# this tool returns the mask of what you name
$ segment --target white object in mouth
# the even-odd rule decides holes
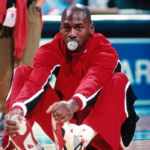
[[[70,43],[69,41],[67,45],[68,49],[73,51],[78,47],[78,43],[74,41],[71,41]]]

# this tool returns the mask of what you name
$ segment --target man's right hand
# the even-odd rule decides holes
[[[16,135],[16,133],[18,133],[20,128],[18,124],[17,123],[17,122],[11,120],[11,117],[16,114],[18,114],[18,119],[21,120],[23,119],[23,111],[17,108],[14,109],[10,112],[8,113],[4,116],[3,125],[7,135],[12,137]]]

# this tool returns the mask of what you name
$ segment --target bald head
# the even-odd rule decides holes
[[[60,32],[61,33],[65,44],[68,45],[68,43],[73,42],[75,42],[77,46],[77,48],[73,50],[70,50],[68,47],[68,50],[75,53],[80,51],[86,44],[91,34],[92,35],[94,32],[94,25],[91,21],[91,16],[90,12],[87,7],[84,6],[79,4],[73,4],[75,5],[71,5],[65,9],[62,15],[61,21]]]
[[[85,12],[87,18],[90,24],[91,22],[91,14],[89,10],[86,6],[79,4],[74,4],[69,6],[63,11],[61,20],[62,20],[64,16],[69,15],[74,11],[83,12]]]

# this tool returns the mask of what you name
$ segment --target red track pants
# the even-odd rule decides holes
[[[128,79],[127,78],[124,74],[120,72],[121,73],[114,73],[111,78],[107,81],[100,93],[95,104],[86,108],[86,109],[79,111],[75,114],[75,118],[70,121],[72,122],[76,121],[79,124],[86,124],[93,128],[98,134],[91,142],[90,144],[96,147],[97,149],[102,150],[122,150],[121,145],[120,147],[121,133],[120,135],[121,126],[127,117],[126,104],[126,91],[128,83]],[[42,96],[41,99],[34,109],[28,114],[27,113],[26,117],[31,125],[32,126],[35,121],[39,124],[46,134],[54,141],[51,124],[51,114],[47,114],[46,111],[50,105],[51,105],[55,102],[60,100],[59,98],[53,89],[48,85],[48,88]],[[7,101],[7,107],[9,111],[11,111],[14,100],[15,99],[22,88],[25,82],[27,81],[30,74],[32,70],[32,67],[26,66],[21,66],[16,69],[16,71],[13,80],[13,82],[11,94],[8,100]],[[3,142],[6,141],[4,137]]]

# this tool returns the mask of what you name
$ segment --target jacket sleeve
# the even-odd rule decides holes
[[[118,70],[122,71],[121,70],[121,66],[118,55],[114,48],[112,46],[107,40],[106,43],[100,43],[90,55],[87,59],[88,63],[87,72],[83,79],[81,81],[72,98],[76,99],[80,105],[80,109],[84,109],[87,106],[93,104],[96,100],[101,90],[105,84],[108,79],[112,76],[112,74]],[[119,70],[118,67],[118,66],[120,66]]]
[[[63,59],[62,60],[62,55],[60,51],[59,49],[58,51],[58,47],[52,47],[50,43],[49,43],[39,48],[39,49],[34,57],[33,69],[30,75],[29,74],[29,79],[25,83],[21,91],[15,100],[14,105],[13,103],[13,108],[17,107],[21,107],[25,115],[31,111],[36,105],[39,102],[42,95],[46,89],[48,83],[51,76],[58,67],[60,67]],[[54,44],[57,45],[57,43]]]

